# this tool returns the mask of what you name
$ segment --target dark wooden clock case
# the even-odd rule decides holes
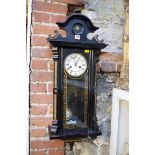
[[[91,41],[87,38],[87,34],[92,33],[100,28],[94,26],[89,18],[84,15],[80,13],[76,13],[68,17],[69,18],[65,22],[57,23],[60,29],[64,29],[66,32],[66,37],[62,37],[57,31],[54,37],[49,35],[48,40],[52,47],[56,47],[57,50],[53,51],[53,60],[57,62],[57,88],[53,88],[53,92],[57,97],[56,120],[53,120],[51,126],[49,126],[49,135],[50,139],[72,139],[88,137],[89,136],[93,138],[101,134],[101,133],[97,124],[96,113],[96,63],[101,50],[107,46],[103,41],[99,41],[97,36],[93,37]],[[82,53],[88,61],[88,99],[87,114],[86,112],[87,118],[87,124],[84,128],[78,127],[65,127],[64,122],[64,99],[63,95],[64,91],[64,60],[66,56],[73,52]],[[77,27],[77,33],[76,30],[76,24],[80,24],[80,28]]]

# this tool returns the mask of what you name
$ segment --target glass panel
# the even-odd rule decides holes
[[[64,81],[65,86],[63,87],[66,88],[67,93],[64,92],[65,95],[66,93],[66,98],[65,96],[66,101],[64,110],[67,110],[63,112],[65,113],[65,123],[67,128],[76,127],[86,127],[87,125],[87,114],[88,96],[88,78],[87,73],[83,78],[79,79],[73,79],[69,77],[66,75],[67,80]]]

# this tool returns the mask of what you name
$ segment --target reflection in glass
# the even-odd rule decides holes
[[[67,93],[66,116],[66,124],[69,125],[75,125],[79,127],[84,127],[86,125],[86,121],[88,121],[85,119],[87,114],[85,113],[87,106],[87,97],[85,92],[87,92],[86,80],[85,76],[84,78],[78,79],[72,79],[68,78],[67,81]]]

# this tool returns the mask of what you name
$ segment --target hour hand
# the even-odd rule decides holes
[[[73,58],[75,66],[76,66],[76,62],[75,58]]]
[[[75,66],[77,66],[77,64],[79,60],[78,59],[75,63]]]

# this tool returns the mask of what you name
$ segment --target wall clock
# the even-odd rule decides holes
[[[68,17],[66,21],[61,23],[57,23],[60,29],[64,29],[67,33],[66,37],[62,37],[57,31],[54,37],[49,35],[48,40],[52,47],[53,56],[54,64],[54,84],[53,93],[54,115],[54,119],[51,126],[49,126],[49,135],[50,139],[73,139],[87,137],[89,136],[93,138],[101,134],[101,132],[97,124],[96,113],[96,64],[101,50],[107,46],[104,42],[99,42],[95,37],[90,41],[87,37],[88,33],[93,33],[99,28],[94,26],[89,18],[79,13],[76,13]]]

